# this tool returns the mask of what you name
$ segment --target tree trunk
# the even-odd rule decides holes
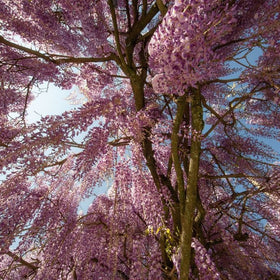
[[[192,135],[190,152],[190,156],[188,177],[186,197],[181,214],[181,220],[182,230],[180,240],[181,257],[180,274],[180,280],[188,280],[191,260],[191,250],[192,232],[194,216],[194,212],[196,207],[197,199],[197,189],[199,170],[199,166],[201,147],[201,133],[204,125],[203,120],[203,112],[201,102],[200,89],[193,89],[191,96],[191,109]]]

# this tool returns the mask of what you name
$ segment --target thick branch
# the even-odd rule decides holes
[[[192,135],[190,153],[190,157],[189,170],[188,174],[187,193],[185,203],[185,207],[181,217],[182,230],[180,242],[181,254],[180,277],[181,280],[188,280],[189,272],[190,265],[192,256],[191,251],[192,232],[195,208],[197,207],[197,188],[199,173],[199,167],[201,147],[201,134],[204,126],[203,119],[203,112],[201,102],[201,97],[199,89],[192,89],[191,113],[192,123]]]
[[[0,36],[0,43],[4,44],[17,50],[25,52],[25,53],[34,55],[38,58],[40,58],[48,62],[55,63],[53,64],[59,65],[67,63],[73,63],[78,64],[92,62],[104,62],[113,60],[117,62],[118,62],[119,58],[114,54],[113,53],[107,56],[96,58],[98,57],[79,57],[63,56],[51,54],[45,54],[40,52],[20,45],[9,41],[7,40],[2,36]],[[56,58],[53,57],[58,57]]]
[[[162,0],[156,0],[156,2],[162,16],[162,17],[166,15],[164,14],[166,14],[168,9],[167,8],[163,3]]]
[[[154,4],[147,13],[142,13],[142,14],[141,18],[137,21],[135,23],[132,27],[131,31],[126,39],[126,49],[127,65],[132,68],[133,62],[133,52],[137,39],[137,38],[141,37],[141,33],[143,29],[144,30],[147,25],[154,17],[158,12],[158,8],[156,4]]]
[[[108,2],[110,7],[110,11],[112,19],[114,30],[114,36],[115,38],[117,51],[122,65],[124,68],[126,64],[125,63],[124,57],[122,51],[120,40],[118,27],[116,14],[115,12],[115,8],[113,2],[113,0],[109,0]]]
[[[29,268],[35,271],[39,268],[33,264],[26,261],[21,257],[10,251],[8,251],[7,254],[9,256],[15,260],[16,261]]]
[[[33,50],[29,48],[16,44],[7,40],[2,36],[0,36],[0,43],[4,44],[8,46],[19,50],[29,54],[35,55],[36,57],[44,59],[46,61],[55,63],[55,60],[49,56],[38,51]]]
[[[176,116],[174,120],[172,133],[171,138],[171,152],[175,170],[177,178],[177,181],[179,193],[180,208],[181,215],[184,211],[185,195],[183,172],[179,155],[179,132],[181,123],[182,123],[186,105],[186,98],[187,94],[184,95],[179,97],[178,96],[177,105],[177,111]]]
[[[142,17],[136,22],[135,23],[132,28],[132,31],[126,39],[127,45],[131,42],[134,42],[139,35],[140,35],[142,30],[147,26],[147,24],[151,22],[151,21],[154,17],[159,11],[159,10],[156,4],[154,4],[150,9],[148,12],[149,13],[142,14]]]

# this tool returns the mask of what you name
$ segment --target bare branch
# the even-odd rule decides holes
[[[10,251],[9,250],[6,254],[11,257],[16,261],[29,268],[35,271],[39,268],[38,267],[31,263],[26,261],[21,257]]]

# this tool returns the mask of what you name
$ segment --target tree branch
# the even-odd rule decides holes
[[[192,257],[191,248],[191,244],[193,231],[194,213],[197,206],[198,193],[197,192],[198,179],[201,148],[201,134],[204,126],[203,117],[203,111],[201,101],[201,97],[200,88],[196,89],[192,87],[191,102],[191,111],[192,135],[190,151],[190,157],[187,188],[187,193],[186,197],[184,210],[181,217],[182,231],[180,241],[181,253],[180,276],[180,280],[188,280],[191,261]]]
[[[98,58],[94,57],[75,57],[58,55],[50,54],[45,54],[40,52],[20,45],[9,41],[7,40],[2,36],[0,36],[0,43],[4,44],[10,47],[29,54],[35,55],[35,57],[40,58],[48,62],[55,63],[53,64],[59,65],[67,63],[73,63],[77,64],[93,62],[95,63],[100,62],[104,62],[113,60],[117,62],[119,62],[119,57],[118,59],[117,55],[112,53],[107,56],[102,57]],[[61,57],[59,58],[53,58],[55,57]]]
[[[39,268],[33,264],[26,261],[21,257],[10,251],[9,250],[6,254],[12,258],[16,261],[29,268],[33,270],[34,271],[35,271]]]
[[[186,93],[182,96],[178,97],[177,102],[177,111],[173,124],[173,128],[171,138],[171,152],[175,170],[177,177],[177,181],[179,193],[180,209],[181,215],[184,211],[185,201],[185,191],[184,184],[183,171],[181,167],[181,162],[179,156],[179,135],[180,126],[182,122],[185,110],[187,93]]]
[[[162,16],[163,17],[164,17],[168,10],[166,6],[163,4],[162,0],[156,0],[157,5],[160,12]]]

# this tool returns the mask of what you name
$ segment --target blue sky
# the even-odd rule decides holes
[[[83,104],[71,104],[71,100],[69,100],[69,96],[73,94],[78,93],[78,89],[63,90],[51,84],[49,86],[45,85],[40,87],[43,89],[37,93],[35,91],[35,97],[33,101],[29,104],[27,112],[28,114],[26,119],[28,123],[36,122],[36,121],[40,120],[41,116],[52,115],[59,115],[65,111],[73,109],[78,107]],[[81,95],[77,97],[81,98]]]

